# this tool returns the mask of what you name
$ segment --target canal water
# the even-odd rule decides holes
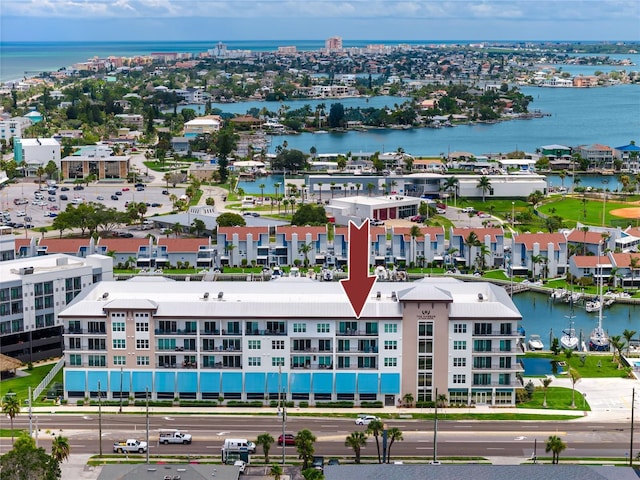
[[[539,334],[547,350],[550,345],[550,338],[556,337],[560,338],[563,329],[568,328],[571,320],[577,334],[588,344],[588,338],[592,329],[598,324],[598,312],[587,313],[583,304],[574,305],[573,312],[569,304],[557,300],[553,301],[549,295],[533,292],[524,292],[513,295],[513,300],[523,316],[522,325],[526,332],[527,340],[531,334]],[[604,330],[610,335],[621,335],[625,329],[638,331],[634,338],[638,338],[640,334],[640,305],[615,303],[612,306],[604,309],[602,322]]]

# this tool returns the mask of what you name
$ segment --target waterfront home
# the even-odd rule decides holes
[[[511,268],[514,274],[521,274],[530,272],[535,276],[542,276],[552,278],[565,273],[568,266],[568,249],[566,237],[561,233],[524,233],[513,236],[510,249],[510,258],[505,259],[505,264],[511,264]]]
[[[369,261],[369,265],[380,265],[384,266],[389,263],[393,263],[393,259],[391,256],[391,251],[387,243],[387,232],[385,227],[377,226],[370,226],[370,233],[369,238],[370,242]],[[336,227],[334,234],[333,247],[330,251],[333,257],[331,260],[336,267],[347,266],[349,247],[349,231],[348,227]]]
[[[614,166],[613,161],[614,157],[612,148],[608,146],[600,144],[594,144],[590,145],[582,145],[577,147],[576,151],[580,154],[582,158],[588,160],[590,169],[600,169],[613,170]]]
[[[324,257],[328,249],[328,238],[326,226],[276,226],[275,243],[274,248],[286,250],[287,259],[279,264],[293,265],[298,261],[303,265],[306,263],[311,266],[318,264],[324,264]]]
[[[614,286],[620,286],[624,288],[629,287],[636,287],[640,286],[640,254],[636,253],[608,253],[612,263],[611,275],[613,276]]]
[[[605,229],[601,231],[585,226],[583,227],[579,226],[568,233],[567,238],[568,249],[577,254],[585,255],[589,254],[594,255],[598,255],[602,251],[601,246],[605,238],[609,239],[604,248],[614,249],[615,243],[615,238],[618,236],[616,232],[611,233]]]
[[[218,227],[217,232],[216,241],[220,265],[237,266],[242,265],[242,260],[246,259],[247,264],[251,265],[253,260],[258,265],[270,266],[272,264],[278,265],[287,263],[288,255],[284,249],[278,249],[271,253],[271,245],[269,235],[269,226],[249,227],[232,226],[234,227]]]
[[[574,278],[574,282],[580,282],[595,285],[606,285],[611,277],[614,266],[610,255],[602,255],[598,256],[590,255],[572,255],[569,259],[569,264],[568,273]],[[621,263],[624,263],[624,259],[620,258]]]
[[[220,116],[216,115],[208,115],[199,117],[184,123],[184,137],[195,137],[207,133],[214,133],[219,131],[222,125],[222,120]]]
[[[451,227],[450,231],[449,254],[455,253],[457,262],[463,262],[467,267],[486,268],[493,268],[502,266],[504,263],[505,243],[504,236],[504,231],[502,227],[488,228],[472,228],[468,227],[460,228]],[[473,245],[470,241],[474,236],[478,243]]]
[[[566,157],[571,157],[572,153],[573,153],[571,147],[563,145],[555,144],[548,145],[544,145],[539,148],[541,155],[545,156],[550,159],[556,159]]]
[[[422,265],[436,261],[442,261],[445,249],[444,243],[445,239],[444,227],[435,227],[419,226],[420,234],[414,238],[411,234],[411,227],[405,227],[393,226],[391,229],[391,261],[397,265],[403,263],[408,265],[412,263]]]
[[[640,147],[632,143],[630,144],[613,148],[614,157],[622,161],[621,170],[632,173],[636,173],[640,172]]]

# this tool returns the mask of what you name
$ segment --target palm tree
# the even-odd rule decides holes
[[[36,173],[38,176],[38,184],[41,185],[42,183],[42,177],[45,173],[45,171],[44,167],[40,166],[36,169]]]
[[[361,450],[366,444],[367,436],[364,432],[360,431],[356,431],[347,436],[345,442],[345,446],[352,448],[354,452],[355,456],[355,463],[359,465],[360,461]]]
[[[380,435],[382,435],[384,428],[382,421],[378,420],[372,420],[368,425],[366,431],[367,435],[373,436],[376,441],[378,460],[379,463],[383,463],[381,458],[379,439]]]
[[[179,223],[174,224],[172,228],[171,227],[172,232],[176,235],[176,239],[177,238],[182,234],[184,230],[182,225],[178,222]]]
[[[356,183],[355,185],[356,189],[356,196],[358,196],[359,189],[360,189],[362,185],[360,183]]]
[[[331,182],[330,185],[331,197],[333,200],[335,192],[335,188],[336,182]]]
[[[581,377],[579,373],[576,369],[569,367],[569,375],[572,385],[572,402],[570,407],[572,408],[576,408],[575,399],[575,386],[581,378]]]
[[[2,413],[6,414],[10,418],[11,432],[11,440],[13,445],[14,439],[13,423],[15,416],[19,413],[21,408],[20,403],[15,394],[8,394],[3,397],[2,403]]]
[[[627,354],[629,354],[630,349],[631,341],[633,337],[637,333],[635,330],[631,330],[625,329],[622,334],[626,341],[627,345]]]
[[[233,262],[233,251],[236,247],[237,246],[231,243],[227,243],[225,247],[225,251],[226,249],[228,256],[229,254],[229,265],[230,267],[234,265]]]
[[[261,191],[261,201],[264,202],[264,190],[266,186],[264,183],[258,184]]]
[[[273,464],[271,467],[270,471],[270,475],[273,476],[274,480],[280,480],[283,474],[283,470],[281,466],[277,464]]]
[[[637,269],[640,264],[640,257],[636,256],[630,256],[630,263],[631,277],[631,281],[632,287],[634,284],[634,274],[636,269]]]
[[[404,394],[403,399],[405,406],[411,407],[414,401],[414,397],[412,393],[409,392],[409,393]]]
[[[543,403],[543,408],[547,408],[547,391],[549,386],[552,382],[553,378],[551,377],[544,377],[546,378],[541,379],[541,381],[543,385],[544,396]]]
[[[304,255],[304,265],[306,269],[309,265],[308,253],[313,250],[313,245],[310,241],[309,243],[305,243],[300,245],[297,252]]]
[[[257,437],[256,444],[262,446],[264,454],[264,458],[265,464],[269,464],[269,452],[271,447],[274,442],[274,438],[268,433],[263,433]]]
[[[347,193],[347,189],[348,185],[347,183],[343,183],[343,187],[344,195],[342,196],[346,197]]]
[[[536,274],[536,265],[537,265],[542,262],[542,258],[544,258],[540,255],[532,255],[531,259],[532,265],[532,276],[535,280]]]
[[[616,335],[614,336],[610,336],[610,343],[614,350],[613,361],[616,362],[616,354],[618,361],[618,368],[620,368],[620,363],[621,353],[624,348],[625,344],[620,335]]]
[[[416,259],[417,249],[416,238],[422,236],[423,236],[422,232],[417,225],[413,225],[410,230],[411,242],[411,262],[415,264]]]
[[[63,436],[58,436],[53,439],[51,450],[51,455],[60,463],[68,460],[70,453],[70,446],[67,438]]]
[[[558,464],[559,460],[559,454],[566,449],[567,445],[561,440],[561,438],[555,435],[551,435],[547,440],[545,448],[545,452],[552,452],[552,464]]]
[[[390,463],[391,453],[391,449],[394,442],[403,440],[403,434],[397,427],[393,427],[387,430],[387,436],[389,440],[389,444],[387,450],[387,463]]]
[[[322,201],[322,188],[323,184],[322,182],[318,182],[317,184],[319,188],[319,199],[321,203]]]
[[[456,177],[452,176],[446,179],[444,184],[443,189],[446,192],[452,192],[453,190],[454,196],[454,206],[455,204],[455,198],[456,198],[459,184],[459,180]]]
[[[464,244],[468,251],[468,266],[471,267],[471,248],[480,246],[480,241],[475,231],[471,231],[468,236],[464,240]]]
[[[368,196],[371,197],[373,191],[375,187],[376,186],[372,183],[367,183],[366,187],[368,191]]]
[[[490,179],[486,176],[482,175],[480,178],[476,187],[482,189],[482,200],[484,203],[486,192],[492,191],[491,183]]]

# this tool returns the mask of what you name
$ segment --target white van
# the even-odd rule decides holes
[[[250,453],[256,453],[256,446],[254,442],[249,441],[246,439],[225,439],[224,443],[223,448],[226,452],[239,452],[246,451]]]
[[[70,202],[75,205],[79,205],[85,202],[84,201],[82,198],[76,197]]]

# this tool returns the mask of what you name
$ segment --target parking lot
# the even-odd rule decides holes
[[[72,184],[60,184],[53,195],[46,190],[40,191],[41,199],[36,198],[36,194],[39,190],[39,185],[28,179],[23,182],[6,186],[0,192],[0,204],[5,220],[5,224],[10,222],[19,224],[17,228],[22,229],[27,224],[31,225],[31,230],[44,226],[50,226],[58,212],[65,210],[69,204],[88,202],[100,203],[106,206],[124,211],[128,202],[143,202],[148,204],[147,217],[172,211],[172,206],[169,196],[174,193],[178,197],[184,193],[184,188],[168,188],[169,195],[162,193],[168,189],[163,185],[148,185],[143,189],[139,190],[132,184],[111,184],[97,183],[84,186],[80,189]],[[14,203],[14,199],[25,199],[30,203],[19,205]]]

